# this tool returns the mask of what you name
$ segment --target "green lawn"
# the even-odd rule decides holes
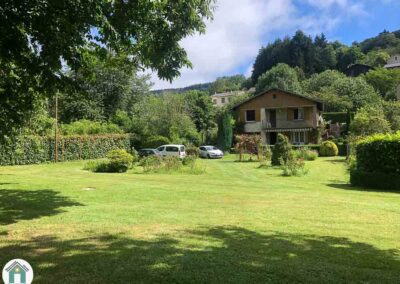
[[[34,283],[185,283],[189,282],[216,283],[400,283],[400,193],[364,191],[349,187],[344,161],[338,158],[322,159],[307,164],[311,171],[305,177],[282,177],[280,169],[257,169],[257,163],[235,163],[232,156],[221,160],[200,160],[207,173],[200,175],[174,174],[142,174],[138,169],[125,174],[94,174],[82,170],[83,162],[0,168],[0,266],[13,258],[23,258],[32,264],[35,274]]]

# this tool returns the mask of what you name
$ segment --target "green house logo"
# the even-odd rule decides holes
[[[31,283],[33,279],[33,270],[29,263],[24,260],[20,259],[13,259],[6,264],[3,269],[3,275],[2,273],[4,283],[7,284],[31,284]]]

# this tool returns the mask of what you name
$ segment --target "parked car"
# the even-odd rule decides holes
[[[164,145],[157,148],[158,151],[161,156],[175,156],[181,158],[187,157],[186,156],[185,146],[183,145]]]
[[[159,156],[160,154],[158,150],[157,149],[145,148],[144,149],[140,149],[138,152],[139,157],[141,157],[141,158],[150,156],[154,155]]]
[[[212,159],[210,158],[221,158],[225,155],[224,154],[221,150],[214,146],[201,146],[200,148],[199,146],[200,153],[200,157]]]

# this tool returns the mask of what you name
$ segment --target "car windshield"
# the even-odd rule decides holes
[[[218,148],[214,146],[206,146],[206,148],[205,146],[206,150],[218,150]]]

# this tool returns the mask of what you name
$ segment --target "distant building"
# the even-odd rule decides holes
[[[399,68],[400,68],[400,54],[395,54],[391,56],[387,63],[384,67],[388,69]]]
[[[220,107],[227,105],[231,101],[233,97],[238,96],[244,94],[244,92],[242,91],[232,91],[230,92],[220,93],[212,95],[211,98],[214,105]]]
[[[349,66],[346,71],[346,75],[350,77],[357,77],[363,74],[365,74],[369,72],[370,70],[374,70],[375,69],[371,66],[363,64],[356,63]]]

